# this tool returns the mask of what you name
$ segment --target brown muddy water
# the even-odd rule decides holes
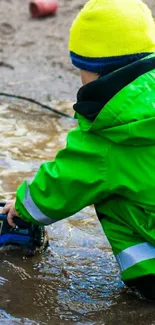
[[[119,271],[114,258],[92,207],[89,207],[72,217],[47,227],[50,239],[50,249],[46,252],[32,258],[27,258],[15,251],[0,251],[0,324],[14,325],[18,324],[47,325],[113,325],[117,324],[122,325],[136,324],[155,325],[155,319],[154,304],[144,300],[124,287],[119,277]],[[52,114],[37,108],[19,104],[10,104],[0,102],[0,132],[1,136],[0,147],[0,200],[10,199],[14,197],[16,188],[24,179],[34,175],[39,165],[44,161],[53,159],[57,150],[65,144],[65,136],[68,130],[75,126],[75,121],[63,118],[58,118]],[[71,107],[69,103],[60,103],[59,107],[64,111]]]

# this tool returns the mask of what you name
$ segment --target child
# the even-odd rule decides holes
[[[80,70],[83,86],[79,91],[77,97],[77,103],[73,106],[80,126],[68,133],[66,148],[59,151],[54,161],[44,163],[40,168],[31,183],[25,181],[17,190],[16,202],[7,203],[3,211],[8,213],[8,223],[14,227],[13,217],[17,215],[27,221],[47,225],[72,215],[86,206],[94,204],[96,212],[120,266],[122,280],[129,286],[134,286],[142,292],[146,298],[155,299],[155,24],[150,11],[141,0],[91,0],[85,6],[74,21],[71,29],[69,46],[72,63]]]

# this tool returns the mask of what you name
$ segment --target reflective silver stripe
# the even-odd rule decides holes
[[[149,243],[145,242],[145,243],[138,244],[134,246],[132,246],[124,250],[116,256],[116,259],[119,264],[121,271],[124,271],[129,268],[136,264],[145,260],[149,260],[150,259],[155,258],[155,246],[154,246]]]
[[[40,211],[40,210],[35,204],[31,197],[28,185],[27,188],[25,198],[23,204],[25,208],[33,218],[37,221],[46,225],[52,224],[53,223],[57,221],[53,219],[48,217]]]

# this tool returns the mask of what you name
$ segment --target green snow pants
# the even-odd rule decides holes
[[[119,197],[113,197],[110,199],[95,207],[98,216],[106,236],[112,247],[113,252],[120,267],[121,273],[121,279],[125,282],[129,281],[133,282],[133,280],[142,277],[155,276],[155,214],[149,212],[145,209],[137,206],[133,204],[129,201],[123,198],[118,196]]]

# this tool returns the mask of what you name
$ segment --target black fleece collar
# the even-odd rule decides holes
[[[115,96],[119,91],[132,82],[140,76],[151,70],[155,69],[155,56],[150,58],[137,61],[133,63],[128,65],[121,69],[102,77],[97,80],[86,85],[80,88],[77,95],[77,103],[73,107],[76,112],[82,115],[86,118],[92,121],[96,118],[99,113],[111,98]]]

